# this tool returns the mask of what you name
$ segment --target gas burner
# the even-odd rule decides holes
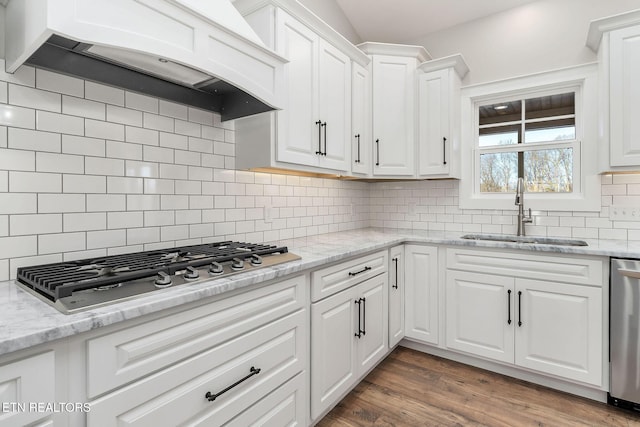
[[[97,287],[92,290],[96,291],[105,291],[116,288],[122,286],[122,283],[116,283],[116,284],[101,286]]]

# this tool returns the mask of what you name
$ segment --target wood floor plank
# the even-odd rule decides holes
[[[524,426],[587,426],[640,427],[640,415],[608,406],[602,403],[575,396],[530,383],[401,347],[398,347],[323,419],[317,425],[321,427],[408,426],[482,426],[501,427]]]

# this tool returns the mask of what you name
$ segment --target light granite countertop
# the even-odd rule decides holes
[[[227,278],[217,279],[155,291],[151,295],[70,315],[65,315],[21,289],[12,281],[0,282],[0,355],[27,348],[77,334],[224,293],[229,291],[251,286],[265,281],[286,276],[373,251],[408,242],[515,250],[629,258],[640,258],[640,242],[633,242],[610,240],[587,240],[589,246],[559,246],[524,243],[512,243],[461,239],[462,232],[439,232],[415,230],[393,230],[368,228],[288,240],[277,243],[288,246],[290,252],[302,256],[300,260],[237,275]]]

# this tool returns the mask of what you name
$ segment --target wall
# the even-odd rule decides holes
[[[59,74],[24,66],[13,76],[0,71],[0,280],[13,279],[17,266],[39,264],[227,239],[255,242],[273,241],[368,226],[368,185],[364,183],[248,172],[235,170],[234,122],[221,123],[219,115]],[[265,221],[263,206],[273,206],[272,222]]]
[[[640,8],[640,0],[617,0],[613,1],[591,0],[539,0],[510,10],[463,24],[407,42],[425,46],[434,59],[458,53],[462,53],[469,66],[470,70],[463,83],[466,85],[490,81],[596,61],[596,54],[584,45],[590,21],[596,19]]]
[[[360,44],[362,41],[353,27],[335,0],[297,0],[302,4],[322,19],[329,25],[341,34],[353,44]]]

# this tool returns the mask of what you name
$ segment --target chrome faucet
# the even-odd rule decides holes
[[[516,193],[515,203],[518,207],[517,230],[517,236],[525,236],[525,224],[534,222],[533,221],[530,207],[528,216],[525,216],[524,211],[524,181],[522,177],[518,178]]]

